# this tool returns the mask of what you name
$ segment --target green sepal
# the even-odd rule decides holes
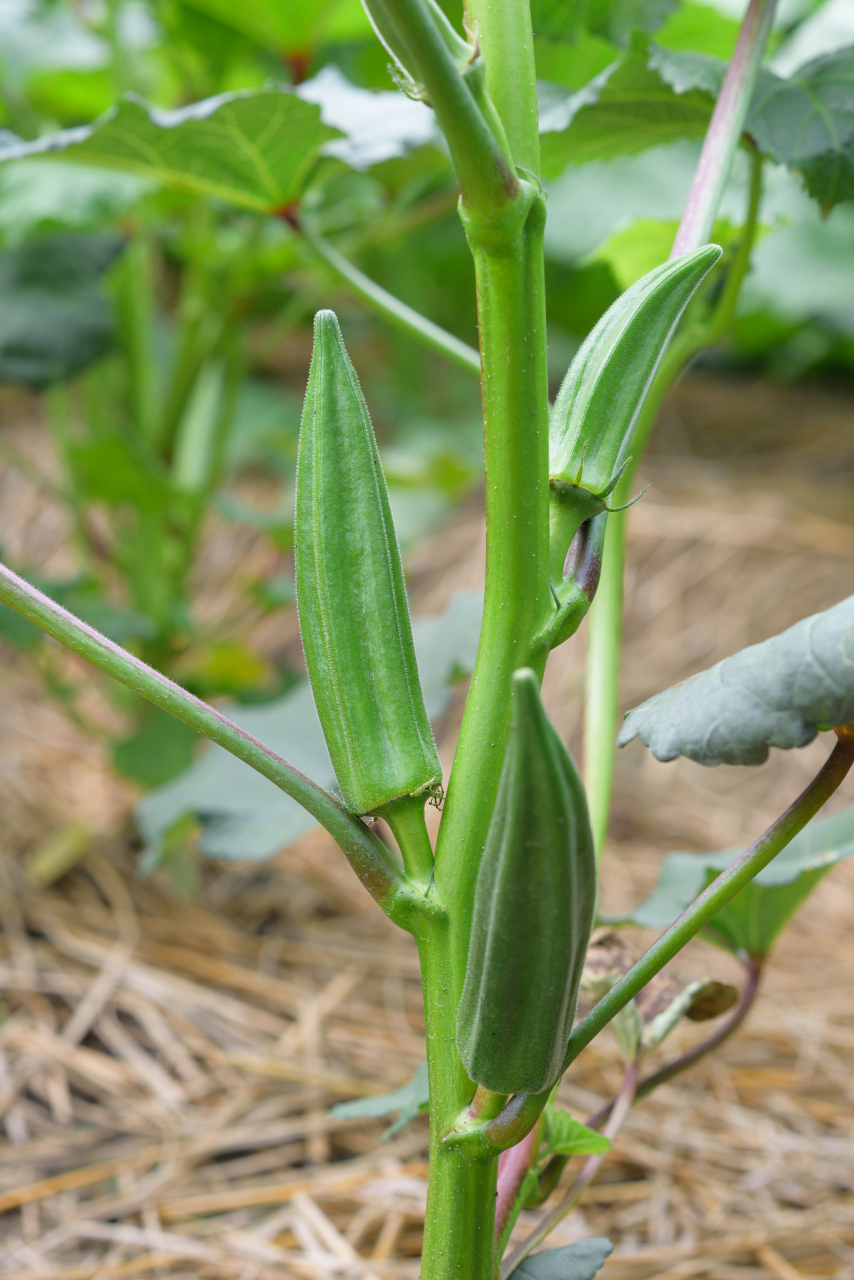
[[[333,312],[321,310],[315,318],[315,339],[299,442],[295,524],[297,601],[306,664],[325,739],[343,798],[350,809],[359,814],[374,813],[401,796],[437,794],[441,785],[441,767],[426,713],[417,668],[401,562],[386,487],[368,410]]]
[[[536,673],[525,668],[512,676],[513,721],[495,806],[478,875],[466,975],[457,1018],[457,1049],[470,1078],[492,1091],[505,1094],[542,1093],[559,1078],[576,1007],[578,989],[594,918],[596,875],[594,848],[583,787],[574,765],[543,711]]]
[[[609,507],[608,499],[628,462],[633,431],[653,378],[676,325],[695,290],[720,257],[722,248],[711,244],[655,268],[623,293],[595,326],[572,361],[551,414],[549,452],[552,575],[553,579],[574,534],[583,522]]]

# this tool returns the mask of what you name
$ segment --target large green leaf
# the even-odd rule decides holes
[[[510,1280],[591,1280],[602,1267],[614,1248],[607,1238],[593,1238],[557,1248],[544,1250],[528,1257],[513,1270]]]
[[[854,45],[813,60],[798,69],[788,81],[766,76],[752,102],[747,128],[764,154],[800,172],[810,193],[825,206],[854,198]]]
[[[583,30],[608,39],[616,44],[625,44],[633,30],[638,29],[649,32],[657,30],[678,6],[678,0],[532,0],[531,11],[533,26],[537,35],[558,42],[575,42]]]
[[[578,92],[572,94],[548,85],[541,96],[541,119],[543,170],[546,176],[557,176],[569,163],[580,164],[596,159],[609,159],[619,155],[635,153],[679,138],[704,136],[713,107],[713,95],[705,85],[677,93],[659,69],[652,62],[647,38],[637,35],[624,55]]]
[[[622,746],[639,736],[658,760],[667,761],[682,755],[704,765],[764,763],[770,746],[789,748],[803,746],[813,740],[820,726],[840,726],[854,721],[854,595],[829,610],[806,618],[774,638],[748,648],[650,699],[627,714],[617,742]]]
[[[214,197],[259,212],[274,212],[286,207],[299,196],[322,144],[338,133],[321,122],[319,107],[287,91],[266,90],[219,95],[174,111],[161,111],[130,95],[92,125],[66,130],[26,143],[16,141],[0,149],[0,162],[38,155],[60,155],[65,159],[132,172],[174,189]]]
[[[147,846],[145,866],[156,865],[163,837],[186,812],[197,812],[204,826],[200,850],[210,856],[236,860],[269,858],[315,824],[312,818],[295,802],[258,773],[219,746],[208,746],[194,765],[181,777],[144,797],[135,814]],[[444,713],[451,696],[451,683],[473,669],[479,634],[482,598],[478,592],[457,594],[443,614],[413,620],[413,635],[427,714],[432,722]],[[332,789],[337,785],[307,680],[302,682],[282,698],[259,707],[238,707],[228,712],[236,722],[325,787]]]
[[[770,864],[713,917],[706,929],[709,938],[734,951],[743,950],[755,955],[765,955],[797,909],[830,867],[854,853],[854,809],[854,805],[830,816],[811,821]],[[634,910],[629,918],[632,923],[651,928],[666,928],[742,850],[727,850],[709,854],[672,853],[664,859],[655,888],[650,896]]]
[[[112,347],[115,323],[108,300],[97,285],[100,278],[121,251],[124,242],[120,236],[58,235],[34,240],[0,255],[0,381],[16,381],[38,387],[66,379],[102,357]]]
[[[193,7],[277,53],[305,55],[321,42],[362,38],[371,35],[370,25],[358,0],[185,0]]]

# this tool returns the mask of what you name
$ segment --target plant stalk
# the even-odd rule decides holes
[[[708,241],[720,201],[742,133],[770,32],[777,0],[751,0],[740,30],[736,45],[706,133],[698,164],[671,254],[675,258],[700,247]]]
[[[428,348],[441,354],[469,372],[480,376],[481,365],[479,352],[389,293],[350,262],[322,236],[308,227],[305,221],[299,221],[298,229],[306,241],[340,281],[375,313]]]
[[[211,739],[255,769],[302,805],[334,837],[367,890],[392,919],[403,920],[419,899],[381,841],[356,816],[345,809],[332,795],[233,722],[90,627],[13,573],[6,566],[0,565],[0,600],[49,635],[127,687]]]
[[[507,1258],[501,1267],[501,1279],[505,1280],[532,1250],[546,1239],[555,1226],[575,1207],[601,1167],[608,1153],[589,1156],[569,1189],[555,1208],[545,1216],[535,1229]],[[613,1143],[629,1115],[636,1093],[640,1069],[640,1062],[634,1062],[627,1067],[618,1093],[602,1134]]]
[[[616,511],[608,515],[600,581],[588,616],[587,657],[585,680],[584,780],[597,859],[601,860],[609,823],[613,786],[615,745],[620,703],[620,654],[622,637],[623,590],[625,558],[625,511]]]
[[[850,726],[845,730],[837,730],[838,741],[821,770],[801,794],[769,828],[700,894],[574,1029],[570,1038],[565,1062],[567,1067],[591,1041],[634,996],[693,938],[715,913],[777,856],[826,802],[842,782],[854,763],[854,730]]]

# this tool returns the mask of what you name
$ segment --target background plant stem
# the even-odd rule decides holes
[[[574,1208],[601,1167],[607,1153],[588,1157],[573,1184],[555,1208],[545,1216],[535,1229],[507,1258],[501,1267],[501,1276],[504,1280],[538,1244],[542,1243],[557,1224]],[[621,1086],[602,1134],[613,1142],[621,1130],[630,1112],[637,1088],[640,1066],[636,1061],[626,1068]]]
[[[670,257],[676,257],[700,247],[708,241],[743,128],[772,25],[777,0],[751,0],[741,27],[735,49],[713,112],[691,188]]]
[[[423,345],[443,355],[459,366],[476,375],[480,375],[481,364],[479,352],[431,321],[392,295],[363,273],[322,236],[308,227],[304,222],[300,222],[299,229],[306,241],[330,268],[336,277],[374,312],[402,331],[413,337]]]

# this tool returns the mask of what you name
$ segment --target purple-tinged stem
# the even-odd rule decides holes
[[[496,1243],[500,1240],[514,1206],[515,1201],[526,1175],[533,1164],[539,1143],[541,1123],[537,1122],[532,1129],[517,1145],[502,1152],[499,1157],[495,1223],[495,1233]]]
[[[501,1278],[505,1280],[528,1254],[547,1237],[552,1230],[575,1206],[599,1170],[608,1152],[588,1157],[570,1188],[555,1208],[543,1218],[536,1228],[506,1259],[501,1265]],[[609,1119],[603,1130],[603,1135],[613,1143],[625,1123],[632,1106],[639,1080],[640,1064],[635,1062],[627,1067]]]
[[[742,132],[770,32],[777,0],[751,0],[707,131],[698,164],[670,257],[674,258],[697,249],[709,240],[718,208]]]

